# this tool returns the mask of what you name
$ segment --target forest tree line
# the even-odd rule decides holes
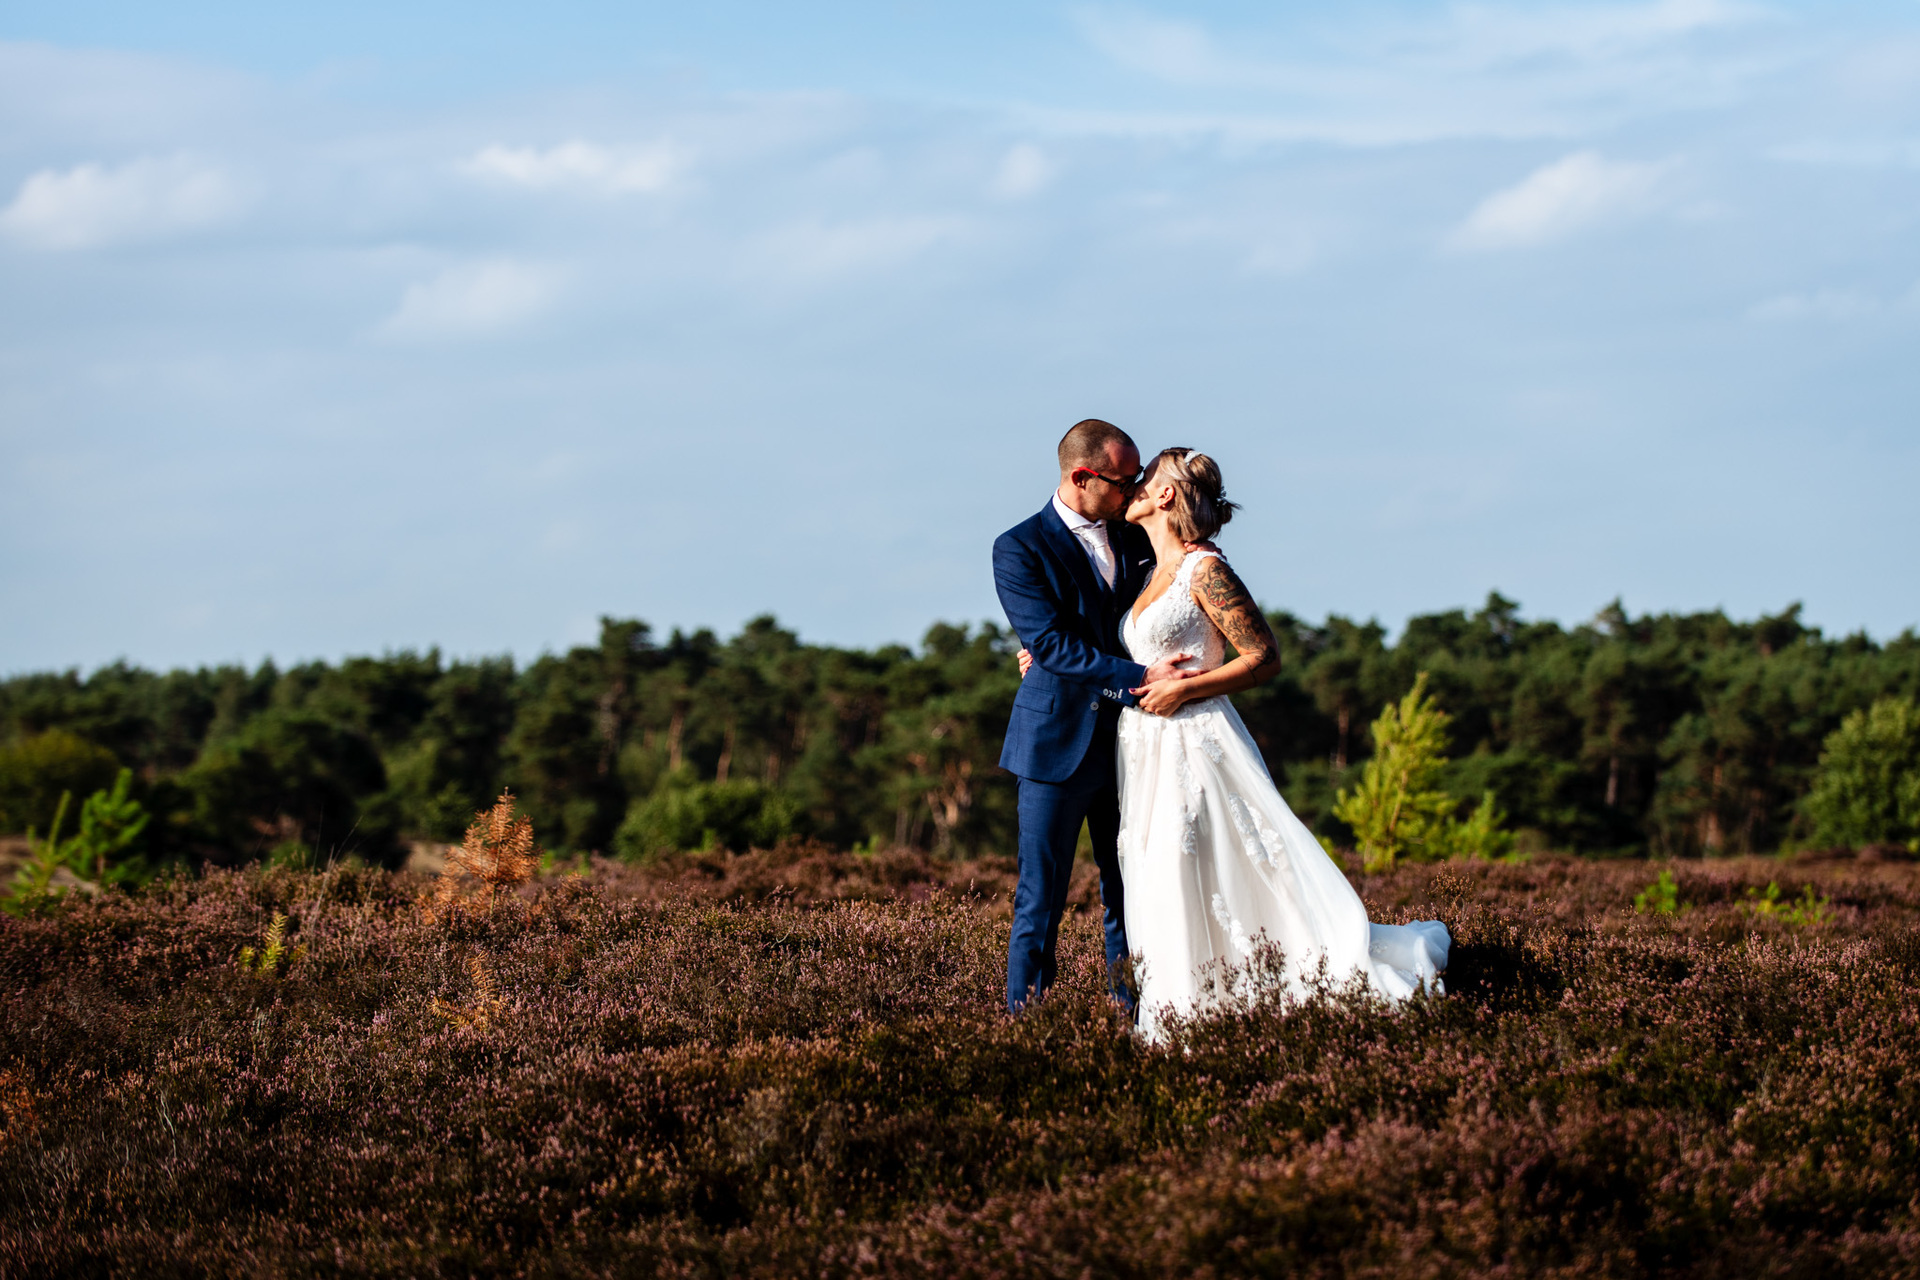
[[[411,840],[456,840],[473,813],[510,787],[550,850],[644,856],[663,848],[746,847],[797,837],[856,847],[909,846],[954,854],[1012,850],[1015,785],[995,764],[1017,680],[1014,637],[996,626],[934,625],[917,648],[812,646],[763,616],[726,641],[705,630],[659,638],[644,621],[603,618],[599,643],[518,665],[509,657],[446,661],[436,650],[301,664],[151,672],[131,666],[14,676],[0,683],[0,830],[46,829],[64,790],[81,797],[132,770],[132,792],[152,815],[139,852],[153,863],[356,857],[396,864]],[[1631,617],[1616,603],[1582,626],[1522,620],[1514,602],[1492,594],[1482,609],[1415,616],[1392,644],[1379,623],[1270,614],[1284,657],[1278,678],[1234,699],[1291,804],[1333,846],[1352,843],[1332,804],[1370,752],[1369,722],[1423,673],[1452,725],[1445,787],[1467,810],[1491,790],[1525,848],[1679,856],[1771,850],[1809,838],[1804,802],[1825,740],[1847,716],[1886,696],[1920,698],[1920,639],[1911,630],[1883,645],[1862,634],[1831,640],[1800,621],[1798,607],[1748,623],[1714,612]]]

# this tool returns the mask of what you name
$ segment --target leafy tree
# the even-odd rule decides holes
[[[120,766],[112,752],[64,728],[53,728],[0,747],[0,830],[15,832],[49,823],[64,794],[86,795],[112,785]]]
[[[449,663],[433,650],[277,668],[216,667],[156,674],[125,665],[0,679],[0,816],[15,830],[45,825],[63,790],[86,797],[111,785],[121,764],[133,770],[126,796],[153,816],[138,840],[148,859],[231,862],[276,853],[283,861],[350,851],[393,860],[406,839],[457,839],[471,814],[510,784],[546,838],[564,853],[613,848],[635,811],[680,815],[675,840],[738,842],[751,830],[802,833],[838,844],[894,843],[960,853],[1012,848],[1015,788],[995,764],[1017,678],[1001,630],[935,625],[918,644],[861,650],[807,644],[765,616],[724,641],[705,630],[660,639],[640,620],[603,618],[597,642],[518,666],[507,657]],[[1356,838],[1333,807],[1358,793],[1375,747],[1358,727],[1400,703],[1417,682],[1447,712],[1451,757],[1422,787],[1458,801],[1423,856],[1499,849],[1510,825],[1526,847],[1691,854],[1761,850],[1806,838],[1818,827],[1805,800],[1819,775],[1822,745],[1849,716],[1886,697],[1920,697],[1920,636],[1825,638],[1790,609],[1749,623],[1710,613],[1632,616],[1616,601],[1579,627],[1524,620],[1514,602],[1494,592],[1480,608],[1416,616],[1392,645],[1379,622],[1271,616],[1283,663],[1277,679],[1234,700],[1290,804],[1316,831],[1337,842]],[[52,742],[61,768],[21,765]]]
[[[232,735],[213,741],[181,781],[193,799],[193,816],[202,855],[231,860],[234,852],[257,855],[291,843],[324,857],[354,853],[389,863],[398,858],[392,812],[379,802],[385,789],[385,771],[373,745],[354,731],[309,712],[274,710],[257,715]]]
[[[1825,844],[1857,846],[1878,843],[1901,844],[1920,852],[1920,706],[1908,698],[1884,698],[1851,715],[1825,740],[1816,779],[1804,805],[1813,822],[1816,839]]]

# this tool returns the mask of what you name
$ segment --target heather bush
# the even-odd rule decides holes
[[[0,1273],[191,1275],[1048,1275],[1912,1274],[1920,1236],[1920,870],[1899,861],[1696,861],[1671,868],[1686,913],[1638,914],[1645,864],[1567,860],[1405,866],[1357,881],[1376,918],[1443,917],[1457,935],[1447,994],[1392,1011],[1344,990],[1292,1005],[1247,995],[1148,1048],[1106,1001],[1089,879],[1078,881],[1059,987],[1022,1019],[1002,1012],[1006,867],[796,846],[773,852],[668,855],[646,869],[604,862],[430,917],[422,879],[365,869],[227,871],[61,903],[0,927]],[[1748,891],[1779,883],[1782,900],[1825,898],[1823,919],[1801,925],[1751,910]],[[265,973],[256,962],[277,918],[279,957]]]

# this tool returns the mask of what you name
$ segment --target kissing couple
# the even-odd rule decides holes
[[[1000,764],[1018,779],[1018,876],[1008,962],[1007,1006],[1015,1012],[1044,993],[1057,977],[1056,945],[1081,826],[1086,823],[1100,876],[1107,964],[1116,1000],[1134,1010],[1141,1035],[1161,1040],[1165,1019],[1200,1011],[1226,972],[1248,965],[1262,940],[1281,948],[1286,986],[1303,993],[1323,976],[1339,985],[1357,976],[1382,997],[1401,1002],[1423,987],[1440,991],[1451,938],[1441,921],[1375,925],[1340,869],[1283,800],[1229,695],[1265,682],[1279,670],[1279,648],[1262,612],[1212,540],[1233,513],[1216,461],[1192,448],[1163,449],[1142,469],[1139,451],[1125,431],[1090,418],[1071,427],[1058,446],[1059,484],[1045,508],[997,538],[992,552],[996,592],[1021,644],[1023,681],[1015,698]],[[1117,977],[1128,956],[1134,959],[1138,1001]]]

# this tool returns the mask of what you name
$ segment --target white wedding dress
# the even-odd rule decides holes
[[[1398,926],[1369,923],[1362,901],[1321,845],[1281,798],[1259,752],[1228,696],[1188,702],[1169,718],[1126,707],[1121,714],[1117,745],[1121,824],[1119,847],[1128,941],[1136,961],[1142,1034],[1158,1040],[1167,1013],[1186,1015],[1204,1006],[1216,984],[1246,963],[1263,940],[1284,952],[1283,983],[1296,994],[1305,994],[1321,971],[1337,986],[1359,974],[1378,995],[1400,1002],[1424,986],[1439,992],[1451,940],[1444,924],[1433,920]],[[1192,596],[1191,578],[1197,563],[1214,552],[1189,552],[1165,594],[1123,624],[1123,637],[1134,660],[1147,666],[1176,653],[1195,655],[1181,667],[1205,672],[1222,665],[1226,640]]]

